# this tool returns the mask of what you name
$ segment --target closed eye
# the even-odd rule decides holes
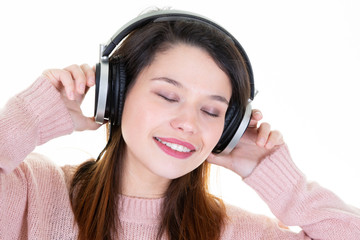
[[[206,114],[211,117],[215,117],[213,118],[218,117],[219,117],[219,114],[210,112],[205,110],[200,110],[202,111]]]
[[[176,95],[172,94],[169,95],[161,93],[154,93],[158,96],[166,101],[170,103],[175,103],[179,102],[179,98]],[[210,117],[215,118],[219,117],[220,115],[217,110],[208,110],[204,108],[200,110],[205,114]]]
[[[157,95],[165,100],[169,102],[178,102],[178,100],[179,99],[175,98],[168,97],[158,93]]]

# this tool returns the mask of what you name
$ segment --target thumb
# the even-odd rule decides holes
[[[214,163],[214,159],[217,157],[212,153],[207,157],[207,161],[210,163]]]
[[[226,164],[229,161],[226,161],[226,158],[220,155],[217,155],[212,153],[208,156],[207,160],[209,163],[225,167],[227,167]]]
[[[78,121],[78,126],[75,127],[76,132],[77,131],[92,130],[96,130],[103,125],[96,122],[94,117],[84,117],[80,120],[82,121]]]
[[[100,126],[101,128],[102,124],[98,123],[95,121],[95,117],[87,117],[86,120],[87,118],[87,122],[88,130],[97,130]]]

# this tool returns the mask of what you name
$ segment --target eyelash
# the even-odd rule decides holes
[[[160,94],[156,94],[165,100],[169,102],[178,102],[178,100],[176,99],[172,99]]]
[[[215,118],[220,116],[217,114],[215,114],[205,111],[206,110],[202,110],[203,112],[209,116]]]
[[[168,102],[172,103],[177,102],[179,101],[176,99],[169,98],[161,94],[157,94],[158,96],[162,98]],[[216,118],[220,116],[217,114],[211,113],[205,110],[200,110],[203,112],[207,115],[211,117]]]

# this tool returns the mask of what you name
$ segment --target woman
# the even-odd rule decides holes
[[[240,107],[245,107],[249,98],[249,78],[242,57],[229,38],[217,30],[199,22],[186,20],[150,23],[133,31],[124,41],[110,60],[110,70],[124,66],[127,80],[127,91],[120,126],[112,126],[110,140],[104,152],[97,161],[88,161],[77,167],[67,166],[60,168],[54,165],[42,156],[30,153],[36,145],[42,144],[53,138],[79,130],[97,129],[100,125],[81,113],[80,104],[88,88],[95,85],[95,72],[89,65],[73,65],[63,69],[47,69],[32,86],[10,100],[3,110],[0,118],[1,128],[1,139],[6,139],[0,147],[1,192],[0,199],[0,239],[9,239],[217,239],[357,239],[360,235],[360,211],[345,204],[333,194],[315,184],[307,184],[304,175],[295,167],[279,132],[270,130],[269,124],[265,123],[257,126],[262,117],[260,111],[254,111],[250,126],[236,148],[228,155],[213,155],[212,151],[218,142],[224,128],[228,105],[235,103]],[[283,224],[300,226],[303,230],[298,233],[290,232],[277,221],[249,213],[224,203],[208,192],[207,184],[210,162],[230,169],[243,177],[246,182],[256,190]]]

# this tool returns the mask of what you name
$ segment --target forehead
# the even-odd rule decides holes
[[[145,75],[156,77],[166,77],[178,81],[185,87],[199,88],[205,91],[212,91],[223,95],[229,99],[231,95],[231,83],[229,78],[226,73],[222,70],[210,55],[204,50],[202,48],[185,44],[176,44],[163,51],[160,51],[156,53],[153,60],[150,65],[145,68],[141,71],[140,75]]]

